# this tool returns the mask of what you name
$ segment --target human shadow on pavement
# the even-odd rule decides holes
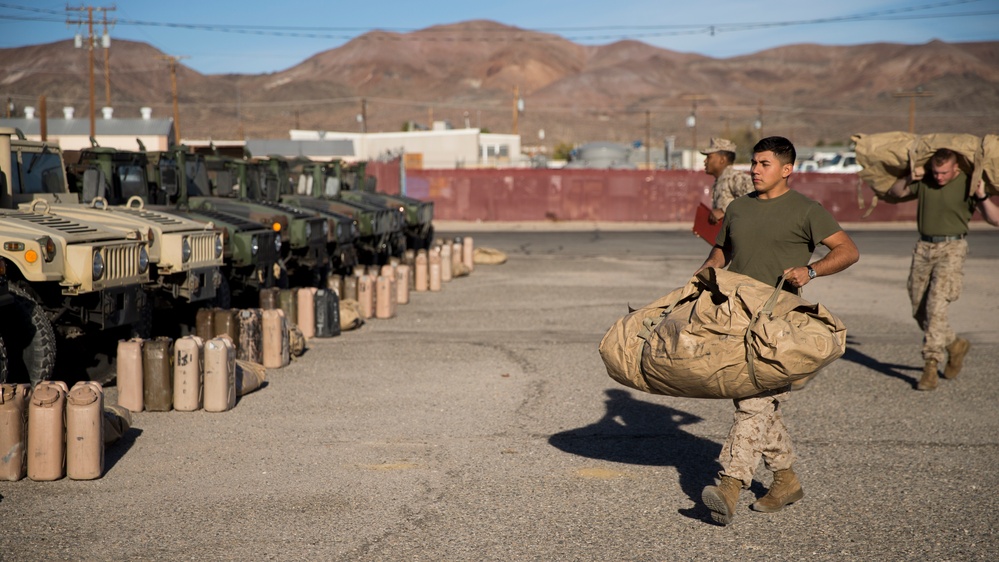
[[[717,459],[721,449],[721,444],[691,434],[683,430],[682,426],[701,422],[702,418],[670,407],[634,399],[628,391],[610,389],[605,391],[607,396],[605,414],[600,420],[587,426],[554,434],[548,439],[551,445],[565,452],[585,457],[621,463],[652,466],[675,466],[678,472],[680,489],[698,506],[693,510],[679,510],[681,514],[698,519],[704,519],[709,513],[701,504],[701,493],[704,487],[714,483],[714,477],[720,468]]]
[[[842,359],[855,363],[890,377],[899,379],[914,387],[917,381],[914,378],[899,371],[901,370],[921,372],[921,367],[914,367],[906,365],[888,363],[884,363],[875,358],[864,353],[857,348],[863,345],[849,336],[847,338],[847,347]]]

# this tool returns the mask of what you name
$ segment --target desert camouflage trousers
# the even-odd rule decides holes
[[[949,323],[947,311],[948,304],[959,299],[962,290],[963,268],[968,250],[967,240],[962,240],[935,243],[918,241],[913,253],[911,268],[907,286],[912,306],[912,314],[924,333],[922,352],[924,361],[935,360],[941,365],[947,362],[946,346],[955,340],[956,336]]]
[[[789,387],[770,391],[746,398],[733,400],[735,407],[734,422],[720,454],[719,461],[722,467],[721,475],[726,475],[741,481],[744,487],[750,487],[754,474],[762,458],[767,468],[772,471],[787,469],[793,465],[795,458],[791,439],[781,413],[780,406],[787,401],[790,395]]]

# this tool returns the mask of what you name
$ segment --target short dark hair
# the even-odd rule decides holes
[[[950,149],[946,148],[941,148],[934,153],[931,159],[932,163],[937,166],[940,166],[949,162],[949,161],[957,159],[957,153]]]
[[[753,148],[754,153],[769,151],[773,153],[782,164],[794,164],[796,157],[796,152],[792,142],[783,137],[776,136],[772,136],[760,140]]]
[[[727,151],[718,151],[726,160],[728,164],[733,164],[735,160],[736,156],[735,152]]]

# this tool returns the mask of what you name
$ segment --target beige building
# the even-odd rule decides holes
[[[165,150],[175,143],[172,119],[154,119],[150,108],[142,108],[139,118],[114,118],[112,108],[104,108],[101,114],[95,117],[95,140],[99,146],[127,150],[140,150],[140,141],[146,150]],[[80,116],[72,107],[63,108],[63,118],[49,118],[45,119],[46,141],[56,143],[64,150],[79,150],[91,147],[89,115]],[[19,128],[28,140],[42,141],[42,120],[32,107],[25,107],[23,118],[0,118],[0,126]]]

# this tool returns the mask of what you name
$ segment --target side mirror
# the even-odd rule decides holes
[[[92,168],[85,170],[83,178],[83,188],[81,198],[82,202],[88,203],[97,198],[104,198],[106,181],[103,171]]]

